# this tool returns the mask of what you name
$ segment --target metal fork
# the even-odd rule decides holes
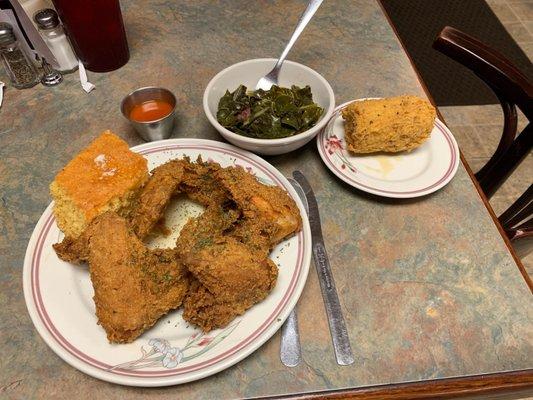
[[[281,328],[281,336],[280,357],[283,364],[289,367],[295,367],[301,362],[301,348],[299,336],[298,323],[296,311],[296,305]],[[305,208],[307,215],[308,213],[308,205],[307,200],[299,184],[291,178],[287,178],[299,196]]]
[[[297,25],[287,45],[272,70],[265,76],[260,79],[256,85],[255,89],[269,90],[273,85],[277,85],[279,72],[284,61],[292,47],[321,4],[323,0],[310,0],[307,7],[301,16]]]

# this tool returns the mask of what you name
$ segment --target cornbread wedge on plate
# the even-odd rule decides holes
[[[67,237],[76,238],[81,234],[91,220],[106,211],[118,211],[124,214],[128,213],[140,189],[148,178],[147,162],[144,157],[129,150],[128,144],[110,131],[105,131],[66,165],[57,175],[50,185],[50,191],[54,201],[54,213],[58,226]]]
[[[355,101],[342,110],[342,116],[345,122],[345,136],[348,150],[357,153],[394,152],[409,151],[419,146],[428,139],[433,128],[436,113],[435,109],[429,102],[415,96],[399,96],[390,98]]]

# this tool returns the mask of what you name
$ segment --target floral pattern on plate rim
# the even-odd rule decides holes
[[[356,173],[357,171],[355,167],[349,161],[344,154],[344,149],[343,140],[335,135],[329,135],[325,137],[325,147],[329,155],[336,155],[340,159],[341,165],[341,169],[345,169],[348,168],[351,172]]]
[[[239,324],[240,320],[224,329],[214,336],[211,336],[197,332],[189,337],[186,343],[183,347],[172,347],[168,340],[160,338],[153,338],[148,341],[148,345],[153,347],[147,352],[142,345],[140,349],[142,355],[137,359],[113,366],[109,370],[119,369],[134,370],[138,369],[163,367],[167,369],[172,369],[183,363],[193,359],[205,353],[229,336]],[[197,350],[191,353],[189,350]],[[191,354],[185,354],[186,352]]]

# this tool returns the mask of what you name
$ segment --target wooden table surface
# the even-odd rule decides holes
[[[421,393],[461,394],[499,388],[516,390],[531,387],[533,361],[533,299],[527,284],[465,167],[461,165],[453,181],[441,191],[421,199],[394,201],[366,195],[342,183],[322,165],[314,142],[290,154],[267,159],[287,175],[297,168],[307,175],[318,197],[325,238],[356,361],[352,366],[341,367],[336,364],[316,273],[313,266],[298,306],[303,362],[296,368],[283,367],[279,359],[279,333],[244,361],[214,376],[193,383],[158,389],[124,387],[96,380],[67,365],[47,347],[34,328],[26,310],[22,290],[22,271],[25,248],[35,224],[50,201],[48,184],[63,165],[102,131],[110,128],[133,145],[142,143],[119,114],[121,97],[139,86],[158,85],[173,90],[178,100],[178,122],[173,136],[223,140],[204,117],[201,100],[204,88],[213,75],[228,65],[247,59],[278,56],[305,5],[305,1],[212,1],[124,0],[122,6],[132,57],[125,67],[107,74],[89,74],[97,89],[86,95],[72,74],[57,88],[36,87],[20,91],[8,87],[0,113],[0,301],[1,347],[0,398],[72,398],[141,399],[178,398],[195,399],[338,394],[374,398],[412,398]],[[378,3],[372,0],[349,1],[325,1],[289,56],[321,73],[332,85],[338,104],[355,98],[414,94],[425,96],[424,90]],[[8,81],[2,70],[0,80]]]

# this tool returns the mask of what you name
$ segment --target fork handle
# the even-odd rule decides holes
[[[295,367],[301,362],[301,349],[299,337],[297,316],[296,313],[296,306],[291,312],[282,327],[281,332],[281,336],[280,357],[283,364],[288,367]]]
[[[276,64],[273,70],[279,71],[283,62],[286,58],[289,52],[296,41],[323,1],[324,0],[310,0],[306,9],[301,16],[297,25],[287,45],[283,51]]]

